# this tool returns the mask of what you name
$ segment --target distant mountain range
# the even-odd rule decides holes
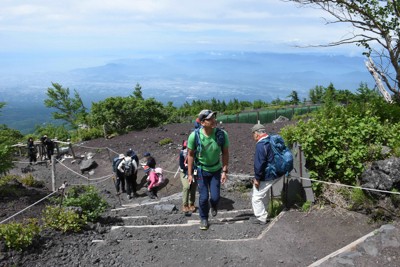
[[[40,124],[50,121],[51,111],[44,107],[43,102],[47,88],[51,86],[51,82],[59,83],[72,92],[75,88],[79,93],[87,106],[111,96],[126,96],[132,93],[137,82],[141,85],[144,97],[154,97],[158,100],[165,103],[171,100],[178,107],[186,101],[190,102],[194,99],[209,99],[213,97],[222,100],[229,100],[234,98],[251,101],[261,99],[268,102],[276,98],[285,99],[294,89],[298,92],[301,99],[308,98],[308,90],[318,85],[327,86],[332,82],[337,89],[347,89],[354,92],[361,82],[366,82],[370,87],[374,86],[373,80],[365,67],[363,58],[338,55],[304,54],[287,54],[244,52],[202,52],[193,53],[136,57],[116,60],[104,65],[87,68],[74,69],[68,72],[56,72],[21,74],[17,76],[7,75],[0,76],[0,101],[7,103],[0,117],[0,122],[24,132],[30,132],[35,124]]]

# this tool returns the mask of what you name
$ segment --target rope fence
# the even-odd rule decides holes
[[[366,187],[348,185],[337,183],[330,182],[309,178],[298,176],[289,175],[287,179],[295,179],[306,180],[319,183],[336,186],[357,189],[395,195],[400,195],[400,192],[396,192],[390,191],[371,188],[364,188]],[[113,174],[106,175],[98,178],[89,178],[73,170],[58,160],[56,160],[61,166],[67,169],[67,170],[80,178],[84,178],[89,184],[86,185],[92,185],[102,183],[112,178]],[[65,189],[67,185],[66,185],[65,181],[62,186],[56,191],[55,191],[34,203],[4,220],[0,222],[1,224],[20,214],[34,206],[40,203],[51,196],[59,192],[61,188]],[[251,178],[255,177],[253,175],[243,174],[232,174],[234,173],[228,175],[228,180],[230,176],[231,177],[236,177],[244,179]],[[83,148],[92,149],[105,149],[114,153],[118,155],[118,153],[107,147],[89,147],[81,145],[76,145]],[[174,179],[179,171],[179,167],[177,171],[163,170],[163,172],[174,174]],[[30,162],[18,161],[13,161],[13,163],[18,163],[25,164]],[[69,183],[68,186],[85,185],[72,183],[74,184]]]

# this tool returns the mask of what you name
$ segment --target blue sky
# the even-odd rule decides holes
[[[299,49],[295,45],[319,44],[337,40],[349,33],[350,27],[343,25],[325,25],[323,17],[328,18],[327,14],[319,10],[310,8],[300,8],[293,3],[276,0],[255,1],[219,0],[206,1],[182,0],[71,0],[67,1],[33,0],[0,0],[0,68],[7,65],[9,69],[21,69],[23,64],[40,66],[44,69],[50,66],[54,69],[93,66],[119,57],[139,56],[145,52],[217,50],[252,51],[336,53],[359,56],[361,52],[355,45],[343,47]]]

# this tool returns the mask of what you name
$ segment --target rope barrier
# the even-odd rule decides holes
[[[58,193],[58,191],[54,191],[56,192],[53,192],[45,197],[41,199],[29,206],[18,212],[4,220],[0,222],[0,224],[1,224],[20,214],[26,210],[32,207],[48,198],[56,193]]]
[[[289,176],[288,179],[298,179],[311,181],[331,185],[345,187],[349,188],[358,189],[383,193],[389,194],[400,195],[400,192],[395,192],[377,189],[348,185],[337,183],[330,182],[298,176]],[[85,179],[88,181],[96,181],[89,184],[98,184],[107,181],[114,175],[112,174],[97,178],[93,178],[91,179],[73,170],[58,160],[56,160],[60,165],[64,167],[68,170]],[[34,206],[48,198],[59,191],[55,191],[43,198],[29,206],[0,222],[1,224],[20,214],[26,210]],[[91,147],[80,145],[75,145],[83,148],[94,149],[106,149],[118,155],[118,153],[107,147]],[[253,178],[253,175],[233,174],[228,175],[232,177],[249,178]],[[167,170],[163,170],[163,172],[174,174],[175,179],[177,172]],[[30,162],[17,161],[13,161],[13,163],[23,163],[25,164]],[[58,190],[62,188],[65,189],[67,183],[63,183],[63,184]],[[79,185],[83,185],[81,184],[69,184],[73,186]]]
[[[335,183],[313,179],[309,178],[292,176],[293,177],[289,177],[289,179],[292,178],[298,178],[304,180],[308,180],[316,182],[324,183],[326,184],[339,186],[352,188],[356,189],[360,189],[368,191],[372,191],[384,193],[400,195],[400,192],[395,192],[383,190],[378,189],[368,188],[358,186],[354,186],[342,184]]]
[[[292,175],[287,178],[292,179],[296,179],[307,180],[315,182],[338,186],[351,188],[364,190],[368,191],[372,191],[390,194],[400,195],[400,192],[395,192],[377,189],[361,187],[359,186],[354,186],[337,183],[328,182],[315,179],[308,178],[297,176],[292,176]],[[230,174],[229,176],[247,178],[251,178],[255,176],[250,175],[246,175]]]
[[[110,179],[111,178],[112,178],[112,175],[110,175],[110,177],[108,177],[100,181],[92,182],[89,184],[70,184],[71,186],[75,186],[88,185],[92,185],[101,183],[106,181]]]
[[[106,178],[110,178],[112,175],[112,174],[97,178],[88,178],[85,176],[73,170],[65,165],[59,161],[57,159],[57,161],[60,165],[64,167],[75,174],[81,177],[87,179],[85,180],[92,181],[101,180]]]

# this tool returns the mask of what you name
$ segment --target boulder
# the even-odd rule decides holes
[[[390,158],[384,160],[376,161],[371,164],[370,168],[365,171],[361,176],[360,182],[360,186],[366,188],[377,189],[381,190],[390,191],[395,188],[400,191],[400,158]],[[376,192],[372,194],[383,195]]]
[[[81,173],[84,173],[86,171],[90,171],[92,169],[96,168],[98,166],[96,162],[92,159],[85,159],[87,160],[82,160],[81,164],[80,162],[80,167]]]

